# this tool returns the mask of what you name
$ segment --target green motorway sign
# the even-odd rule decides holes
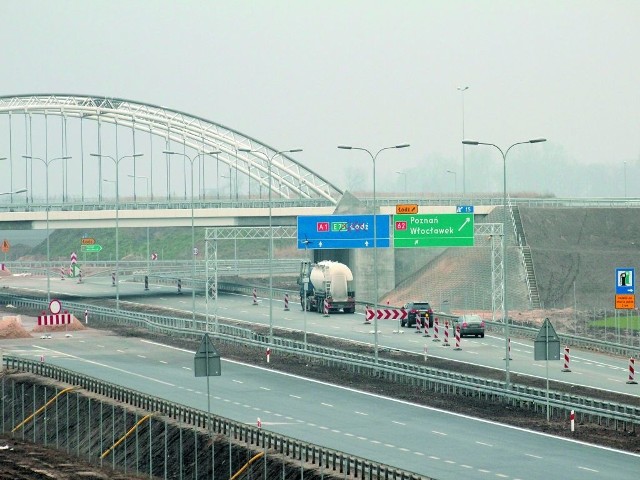
[[[393,244],[394,248],[450,247],[459,246],[474,246],[474,217],[472,213],[456,213],[454,214],[426,214],[404,215],[394,215],[394,233]]]
[[[84,252],[94,253],[99,252],[102,250],[102,246],[97,244],[92,244],[94,245],[81,245],[81,251]]]

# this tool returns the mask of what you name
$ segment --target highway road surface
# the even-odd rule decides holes
[[[399,327],[398,321],[380,320],[378,324],[379,347],[403,350],[423,354],[426,347],[428,357],[438,357],[503,370],[505,366],[505,338],[488,332],[484,338],[462,338],[461,343],[462,350],[455,350],[420,334],[416,334],[414,329]],[[635,405],[640,404],[640,385],[628,384],[628,358],[581,350],[571,348],[570,372],[563,372],[563,361],[550,361],[548,366],[549,380],[621,393],[629,396],[629,403]],[[273,298],[273,327],[302,331],[306,330],[313,333],[370,344],[374,343],[374,324],[365,324],[363,312],[352,314],[332,314],[329,318],[314,312],[302,312],[295,298],[290,299],[290,311],[284,311],[284,298]],[[144,292],[142,284],[122,279],[119,287],[121,300],[126,307],[126,302],[153,305],[183,311],[191,311],[192,303],[191,291],[184,289],[182,295],[178,295],[176,287],[151,285],[148,292]],[[251,323],[269,325],[269,298],[259,297],[257,307],[250,296],[225,294],[221,293],[216,306],[214,302],[210,302],[209,313],[213,314],[216,308],[222,321],[226,318],[245,321]],[[70,295],[72,299],[81,302],[88,296],[115,296],[110,277],[84,279],[83,285],[72,280],[62,281],[58,279],[52,281],[52,296],[59,294]],[[547,362],[533,360],[533,341],[512,338],[510,370],[515,373],[543,378],[547,375]],[[18,277],[11,280],[13,285],[32,289],[36,292],[46,291],[46,280],[41,277]],[[196,312],[204,314],[206,310],[204,297],[196,295]],[[450,340],[452,347],[454,342],[452,330]]]
[[[535,480],[560,479],[629,480],[638,478],[640,456],[545,435],[437,410],[426,407],[272,371],[223,359],[221,376],[211,378],[211,413],[255,425],[259,417],[264,428],[443,480],[476,479]],[[194,352],[134,338],[119,338],[89,329],[74,333],[71,339],[57,333],[50,341],[37,338],[1,341],[0,345],[5,352],[33,358],[44,356],[44,361],[203,410],[207,410],[206,379],[193,377]]]

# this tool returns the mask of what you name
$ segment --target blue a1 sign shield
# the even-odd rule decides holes
[[[297,216],[297,241],[298,249],[337,249],[374,248],[374,240],[373,215],[328,215],[324,216]],[[377,248],[386,248],[390,246],[390,215],[376,215],[376,223],[375,234]]]

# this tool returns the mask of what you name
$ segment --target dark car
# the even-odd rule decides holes
[[[407,318],[401,321],[401,327],[415,327],[416,322],[416,318],[421,318],[420,323],[424,325],[424,318],[429,318],[429,327],[432,328],[433,326],[434,314],[429,302],[409,302],[402,307],[408,312]]]
[[[485,332],[485,324],[483,320],[479,315],[475,314],[466,314],[468,315],[463,315],[457,318],[454,324],[454,328],[460,327],[460,337],[471,335],[478,337],[484,338]]]

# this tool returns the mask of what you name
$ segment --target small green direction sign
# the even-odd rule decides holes
[[[81,245],[81,251],[84,252],[94,253],[99,252],[102,250],[102,246],[97,244],[92,244],[94,245]]]
[[[394,248],[448,247],[463,246],[474,246],[474,214],[455,213],[454,214],[426,214],[404,215],[394,215],[394,235],[393,242]]]

